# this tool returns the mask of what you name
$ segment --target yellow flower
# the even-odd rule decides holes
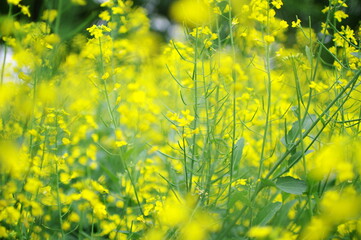
[[[80,221],[80,217],[76,212],[72,212],[69,216],[68,218],[70,222],[75,222],[76,223]]]
[[[62,230],[66,231],[70,229],[71,225],[68,221],[65,221],[63,222],[61,228],[62,226]]]
[[[21,10],[21,14],[22,13],[27,16],[30,17],[31,15],[29,10],[29,6],[20,5],[19,3],[18,7],[19,6]]]
[[[97,218],[98,217],[100,219],[104,219],[107,215],[108,214],[106,210],[106,206],[100,202],[98,201],[96,201],[92,203],[93,207],[93,212]]]
[[[309,86],[311,89],[315,89],[317,92],[321,92],[327,90],[328,88],[329,87],[321,82],[316,83],[315,81],[311,81],[311,84],[310,82]]]
[[[123,146],[127,145],[127,142],[123,140],[119,141],[117,141],[115,142],[115,146],[119,148]]]
[[[111,30],[110,28],[103,25],[100,26],[94,25],[89,28],[87,28],[87,30],[90,34],[92,36],[95,38],[99,38],[103,36],[103,32],[110,32]]]
[[[283,29],[285,29],[290,25],[286,22],[288,21],[282,20],[280,22],[280,27]]]
[[[283,4],[282,0],[273,0],[271,3],[272,5],[278,9],[280,9]]]
[[[337,21],[340,22],[343,20],[341,19],[346,19],[349,15],[342,11],[343,10],[339,10],[335,12],[334,16]]]
[[[7,0],[8,4],[18,5],[21,1],[22,0]]]
[[[210,24],[213,20],[213,10],[205,1],[201,0],[197,1],[189,0],[178,0],[171,5],[170,14],[172,18],[182,24],[182,23],[188,26],[192,27]]]
[[[65,145],[69,145],[71,142],[69,139],[64,137],[63,139],[62,137],[62,143]]]
[[[42,182],[41,182],[36,178],[28,178],[26,183],[24,187],[25,190],[30,193],[35,194],[37,193],[38,189],[42,186]]]
[[[322,13],[327,13],[329,10],[330,9],[328,5],[327,7],[325,7],[322,11]]]
[[[95,181],[92,180],[91,183],[92,187],[97,191],[102,194],[109,193],[109,190],[104,187],[99,183]]]
[[[2,226],[0,226],[0,237],[5,238],[9,237],[8,236],[8,232],[6,228]]]
[[[47,21],[51,23],[52,22],[56,19],[58,11],[57,13],[57,10],[53,9],[47,9],[46,11],[45,9],[41,18],[43,20]]]
[[[84,199],[88,200],[90,202],[97,200],[97,196],[93,191],[86,189],[84,189],[81,193],[81,197]]]
[[[172,227],[185,222],[188,218],[190,213],[190,208],[191,206],[186,205],[182,203],[176,198],[173,196],[168,198],[163,207],[163,208],[160,213],[160,222],[165,225],[167,226],[171,226]]]
[[[274,36],[270,35],[266,35],[265,37],[264,35],[264,41],[269,44],[275,41],[275,40]]]
[[[99,14],[99,18],[100,18],[105,21],[110,21],[111,17],[108,11],[104,11]]]
[[[72,0],[70,1],[74,4],[83,6],[86,5],[86,0]]]
[[[293,28],[298,27],[300,27],[301,21],[300,19],[297,19],[295,23],[295,21],[291,21],[293,22],[291,23]]]
[[[2,213],[2,218],[5,219],[5,222],[12,225],[16,225],[18,222],[20,218],[20,212],[12,206],[8,206],[10,207],[6,207],[3,211],[2,209],[1,215]]]
[[[258,238],[264,238],[268,236],[269,236],[272,231],[272,227],[268,226],[254,226],[249,230],[248,235],[249,237]]]
[[[108,79],[110,75],[108,72],[105,72],[101,78],[104,80]]]

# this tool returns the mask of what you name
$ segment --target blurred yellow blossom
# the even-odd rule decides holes
[[[188,26],[193,27],[210,24],[213,20],[213,12],[211,7],[203,0],[199,0],[195,1],[191,0],[178,0],[171,5],[170,14],[172,18],[180,23]]]

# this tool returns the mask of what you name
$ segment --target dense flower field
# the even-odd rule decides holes
[[[170,14],[184,31],[183,37],[165,42],[150,29],[150,22],[144,9],[134,6],[130,0],[110,0],[103,3],[98,22],[72,38],[63,37],[61,30],[65,0],[54,1],[59,5],[43,9],[41,21],[16,21],[13,9],[18,8],[20,13],[30,17],[29,7],[22,4],[21,0],[7,0],[9,15],[0,17],[1,50],[0,118],[0,239],[178,239],[191,240],[214,239],[361,239],[361,125],[361,91],[359,77],[361,73],[360,28],[357,32],[345,25],[347,0],[330,0],[323,10],[324,18],[320,33],[305,25],[296,16],[291,23],[278,18],[277,12],[283,5],[282,0],[180,0],[173,3]],[[295,31],[295,43],[287,44],[289,28]],[[73,0],[67,4],[86,5],[86,0]]]

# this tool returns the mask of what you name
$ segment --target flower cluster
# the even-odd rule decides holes
[[[38,21],[19,21],[17,12],[29,16],[29,7],[22,5],[21,0],[7,0],[9,14],[0,17],[1,54],[0,83],[0,239],[7,239],[212,239],[349,239],[361,239],[360,176],[361,172],[360,135],[361,98],[359,81],[361,64],[360,37],[356,30],[344,24],[348,16],[346,0],[331,0],[323,12],[328,14],[319,31],[304,26],[305,19],[298,18],[290,22],[280,19],[278,11],[284,5],[282,0],[231,1],[227,0],[179,0],[174,2],[170,11],[175,28],[182,28],[182,37],[166,42],[153,30],[145,9],[134,6],[131,0],[109,0],[100,4],[99,21],[91,26],[85,21],[83,31],[72,36],[66,34],[60,19],[66,15],[62,7],[52,9],[45,4]],[[68,1],[71,7],[87,5],[85,0]],[[290,42],[287,30],[292,27],[295,35]]]

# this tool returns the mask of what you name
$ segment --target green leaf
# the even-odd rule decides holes
[[[234,152],[233,159],[234,159],[233,163],[237,166],[239,165],[239,162],[242,156],[243,152],[244,145],[245,143],[244,138],[240,138],[237,142],[234,147]]]
[[[286,147],[290,148],[294,142],[300,134],[300,128],[299,130],[300,125],[299,121],[296,121],[292,123],[292,127],[281,140],[281,141]],[[307,131],[317,119],[317,116],[314,114],[308,114],[303,121],[302,128],[303,129]],[[296,107],[293,111],[295,112],[295,116],[296,115],[298,110]]]
[[[312,62],[313,56],[311,49],[307,46],[305,48],[305,52],[308,60],[310,64]]]
[[[288,214],[290,210],[297,202],[297,200],[295,199],[288,202],[284,203],[273,219],[273,220],[272,224],[275,226],[279,226],[286,227],[289,223],[289,219]]]
[[[272,180],[268,179],[261,179],[260,189],[262,189],[266,187],[275,187],[275,184]]]
[[[274,216],[279,210],[281,208],[282,204],[281,202],[273,202],[275,203],[271,203],[265,207],[261,209],[261,210],[257,215],[253,222],[255,226],[256,225],[266,225]]]
[[[295,154],[291,155],[291,156],[288,161],[288,166],[292,167],[294,165],[301,159],[303,155],[302,151],[297,151]],[[309,150],[305,152],[304,155],[306,155],[312,152],[313,152],[313,150]]]
[[[231,198],[230,201],[230,205],[232,206],[238,201],[239,201],[246,205],[247,206],[251,206],[251,201],[249,200],[249,196],[248,191],[244,191],[246,190],[239,192],[238,191],[233,193]]]
[[[287,193],[300,195],[306,191],[307,187],[306,183],[304,181],[287,176],[285,177],[281,177],[276,180],[276,187],[277,187],[281,190]]]

